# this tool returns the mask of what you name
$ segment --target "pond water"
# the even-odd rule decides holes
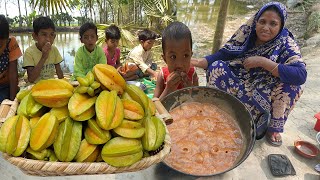
[[[211,52],[214,31],[219,9],[220,0],[214,1],[216,0],[182,0],[177,3],[177,20],[187,24],[191,31],[193,38],[193,47],[194,57],[201,57]],[[54,44],[58,49],[64,60],[61,65],[64,73],[72,73],[73,69],[74,55],[78,48],[82,45],[79,39],[78,32],[58,32]],[[250,14],[251,10],[246,3],[232,0],[230,2],[228,13],[228,17],[224,35],[225,40],[232,35],[235,30],[244,22],[246,21],[246,16]],[[31,34],[24,33],[22,34],[12,34],[16,37],[22,51],[24,52],[27,47],[31,46],[34,42]],[[19,71],[22,71],[21,67],[22,63],[22,57],[19,60]],[[160,55],[155,56],[156,59],[161,63]],[[160,54],[161,49],[156,47],[156,51]]]

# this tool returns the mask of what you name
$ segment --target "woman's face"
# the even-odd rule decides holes
[[[266,11],[262,13],[262,14],[259,18],[256,24],[256,32],[257,38],[256,45],[260,45],[265,43],[271,40],[277,36],[282,26],[281,21],[281,19],[277,13],[273,11]]]

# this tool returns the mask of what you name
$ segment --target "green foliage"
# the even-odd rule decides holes
[[[86,22],[90,21],[90,19],[85,17],[79,16],[75,17],[73,17],[76,21],[77,19],[78,25],[79,26],[80,26]]]
[[[65,26],[67,26],[67,21],[69,26],[71,25],[69,24],[73,21],[73,17],[69,14],[64,12],[61,13],[57,14],[51,16],[51,18],[55,24],[58,24],[59,22],[59,26],[62,26],[62,24]]]
[[[28,15],[29,16],[24,16],[22,17],[24,22],[26,23],[27,27],[32,27],[33,20],[37,17],[36,12],[37,11],[33,11],[33,12]]]
[[[7,16],[6,18],[9,24],[9,26],[14,26],[14,19],[11,18]]]
[[[146,14],[149,18],[149,27],[151,27],[154,20],[156,23],[156,24],[161,26],[159,27],[155,27],[156,29],[160,28],[162,29],[168,25],[169,23],[174,21],[174,12],[172,7],[175,5],[173,3],[176,1],[164,0],[143,0],[144,8],[144,10]]]
[[[128,30],[130,26],[118,26],[120,30],[121,36],[121,37],[120,41],[122,46],[127,46],[131,44],[132,46],[137,39],[132,33]],[[98,31],[98,35],[99,37],[97,43],[98,44],[100,45],[104,43],[105,41],[105,29],[109,27],[109,26],[113,24],[97,24]]]
[[[16,24],[19,24],[19,16],[15,16],[13,19],[13,23],[15,27]]]

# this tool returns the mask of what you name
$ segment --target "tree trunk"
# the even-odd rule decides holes
[[[88,12],[86,7],[85,10],[85,16],[84,14],[86,20],[88,17]],[[81,24],[82,24],[82,23],[81,22]]]
[[[89,0],[87,1],[90,15],[91,21],[93,21],[92,7],[92,2],[93,1]]]
[[[90,10],[90,17],[93,22],[92,8],[91,6],[89,10]]]
[[[26,21],[28,27],[29,21],[27,8],[27,4],[26,1],[28,0],[24,0],[25,9]]]
[[[136,23],[136,0],[134,0],[133,3],[133,21],[135,25]]]
[[[104,23],[108,24],[108,7],[107,3],[108,3],[110,2],[106,1],[104,3],[104,10],[105,8],[104,15],[104,19],[105,17],[104,22]]]
[[[97,2],[99,9],[99,23],[102,23],[103,21],[103,16],[104,18],[103,13],[103,2],[98,0],[97,1]]]
[[[120,8],[118,6],[117,13],[117,24],[120,24]]]
[[[93,22],[96,23],[97,22],[96,17],[96,11],[93,11],[93,15],[94,19]]]
[[[226,22],[228,9],[229,3],[230,0],[221,0],[220,5],[219,13],[218,16],[217,20],[215,33],[214,37],[212,53],[214,53],[218,51],[219,50],[222,43],[224,30]]]
[[[142,13],[137,14],[139,15],[139,19],[141,20],[139,20],[141,25],[143,24],[142,17]],[[142,12],[142,3],[140,3],[139,6],[139,12]]]
[[[7,0],[4,1],[5,5],[5,11],[6,15],[4,16],[8,16],[7,7]]]
[[[115,20],[115,9],[116,8],[112,7],[112,21],[114,24]]]
[[[18,4],[19,14],[19,27],[22,27],[22,17],[21,13],[20,0],[17,0]]]

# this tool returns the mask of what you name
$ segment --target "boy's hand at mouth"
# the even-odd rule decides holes
[[[192,86],[192,83],[189,79],[187,75],[187,73],[183,72],[180,73],[181,75],[183,86],[184,87],[188,87]]]
[[[49,53],[51,49],[51,44],[52,43],[48,42],[43,46],[42,51],[42,57],[45,59],[47,59],[49,55]]]
[[[166,88],[171,91],[172,91],[176,90],[179,85],[182,81],[181,72],[175,71],[171,73],[170,73],[168,77]]]

